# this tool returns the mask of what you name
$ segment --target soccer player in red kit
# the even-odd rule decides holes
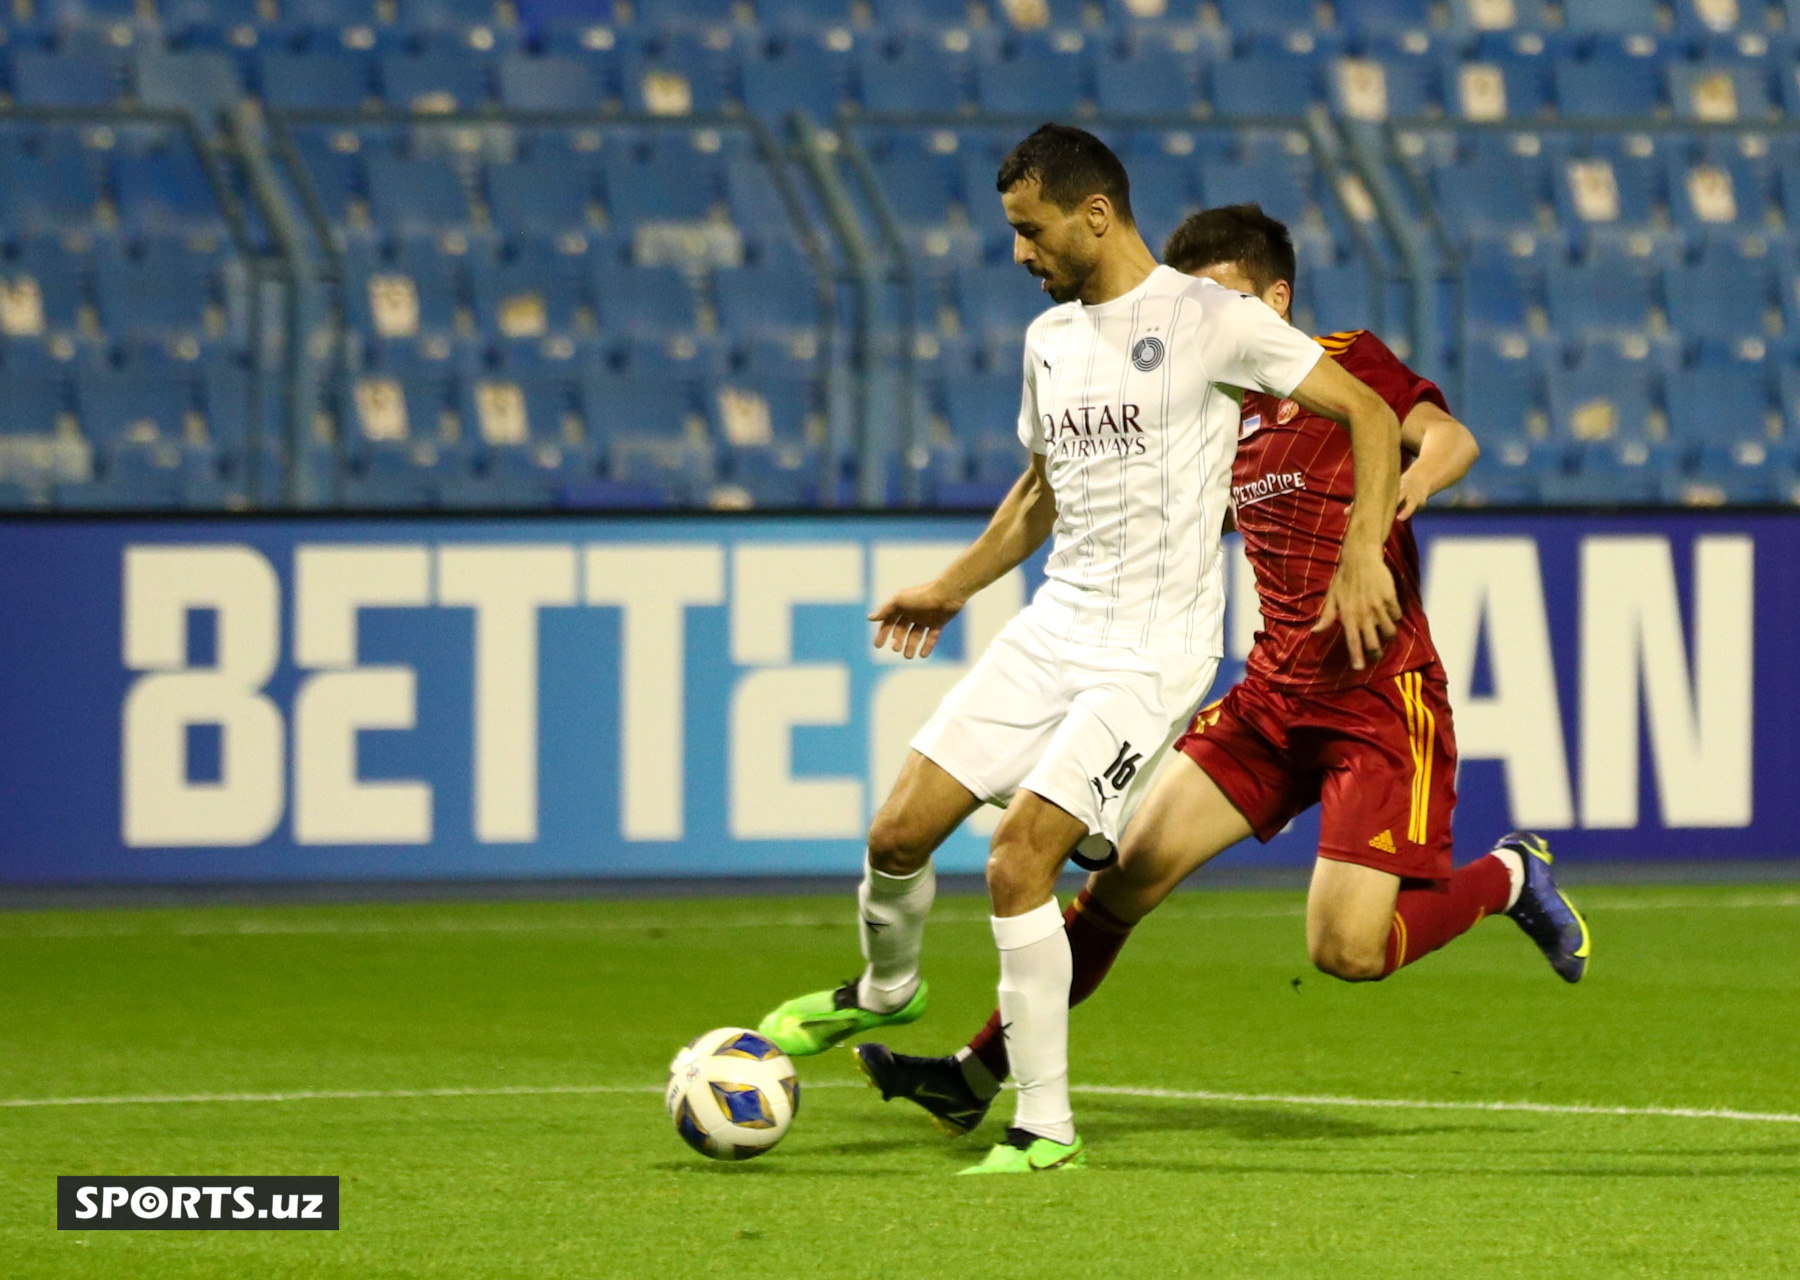
[[[1374,334],[1358,330],[1317,339],[1329,354],[1386,400],[1402,423],[1401,448],[1409,457],[1383,559],[1395,582],[1401,612],[1376,652],[1337,626],[1326,595],[1349,521],[1353,469],[1349,434],[1336,422],[1264,393],[1244,394],[1231,507],[1256,579],[1263,621],[1241,682],[1195,717],[1122,839],[1118,863],[1095,874],[1064,916],[1073,956],[1072,1004],[1097,988],[1134,926],[1196,868],[1250,834],[1266,842],[1305,808],[1321,805],[1321,833],[1305,918],[1309,954],[1319,970],[1349,981],[1378,980],[1436,950],[1492,914],[1512,915],[1568,983],[1581,980],[1589,953],[1587,924],[1553,882],[1546,842],[1532,833],[1511,833],[1480,859],[1453,870],[1451,841],[1456,749],[1444,677],[1421,603],[1418,553],[1409,520],[1432,494],[1460,480],[1479,452],[1473,437],[1450,413],[1440,389],[1405,366]],[[1164,249],[1166,264],[1262,299],[1286,319],[1292,299],[1294,254],[1287,229],[1252,204],[1208,210],[1184,221]],[[915,1058],[869,1043],[855,1049],[862,1070],[887,1098],[909,1097],[955,1134],[977,1125],[1008,1070],[1004,1032],[997,1016],[955,1057]]]

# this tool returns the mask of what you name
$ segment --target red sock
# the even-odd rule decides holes
[[[1093,993],[1105,978],[1133,928],[1096,902],[1084,887],[1065,911],[1064,926],[1070,945],[1073,967],[1070,995],[1071,1007],[1080,1003]],[[968,1045],[969,1052],[984,1065],[996,1081],[1004,1081],[1011,1071],[997,1009]]]
[[[1504,911],[1511,893],[1510,875],[1505,863],[1491,853],[1453,872],[1447,892],[1430,889],[1404,889],[1398,895],[1394,920],[1388,939],[1383,977],[1437,949],[1472,928],[1481,918]]]

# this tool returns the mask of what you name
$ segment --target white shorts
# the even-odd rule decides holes
[[[1099,647],[1067,641],[1048,634],[1028,608],[1010,621],[910,743],[914,747],[985,802],[1004,806],[1019,789],[1029,790],[1085,822],[1090,836],[1080,847],[1085,856],[1101,857],[1116,843],[1156,772],[1213,681],[1218,658]]]

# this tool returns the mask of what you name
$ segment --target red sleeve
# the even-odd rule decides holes
[[[1420,401],[1430,402],[1449,413],[1449,407],[1441,389],[1409,368],[1373,333],[1363,329],[1341,346],[1330,340],[1325,340],[1326,348],[1346,370],[1376,391],[1394,410],[1402,423]]]

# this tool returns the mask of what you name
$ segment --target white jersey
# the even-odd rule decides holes
[[[1217,657],[1223,655],[1222,533],[1244,389],[1287,398],[1321,357],[1320,346],[1256,299],[1158,265],[1140,286],[1102,305],[1060,304],[1036,318],[1026,333],[1019,437],[1034,453],[1043,454],[1059,513],[1046,578],[1030,607],[1046,630],[1058,638],[1092,645]]]

